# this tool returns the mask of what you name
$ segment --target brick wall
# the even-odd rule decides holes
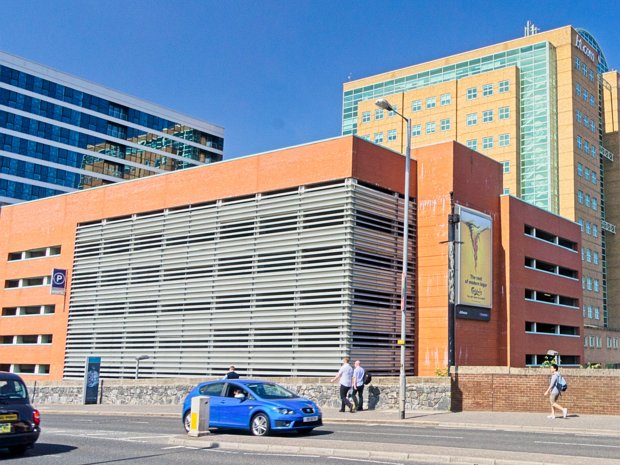
[[[452,390],[452,411],[511,411],[520,412],[549,411],[549,397],[542,397],[550,381],[550,368],[464,367],[458,367],[451,372]],[[559,403],[576,414],[599,414],[620,415],[620,370],[572,369],[560,369],[567,382],[569,388],[560,396]]]

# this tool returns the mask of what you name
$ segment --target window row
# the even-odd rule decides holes
[[[540,291],[529,289],[525,289],[525,299],[527,300],[534,301],[551,304],[566,306],[577,308],[579,307],[578,303],[578,299],[571,297],[565,296],[549,293],[545,291]]]
[[[585,64],[587,63],[582,62],[579,57],[576,57],[575,62],[575,69],[582,72],[580,73],[582,73],[584,77],[588,78],[591,82],[595,82],[594,81],[595,72],[590,68]]]
[[[35,277],[5,280],[5,289],[18,288],[32,287],[39,286],[50,285],[51,281],[51,276],[47,276]]]
[[[492,96],[494,93],[494,83],[485,84],[481,87],[482,91],[482,96]],[[510,91],[510,84],[509,80],[503,80],[498,83],[498,93],[504,93]],[[478,98],[478,87],[472,87],[467,89],[466,94],[468,100],[472,100]]]
[[[593,224],[588,221],[584,221],[584,219],[579,217],[577,221],[580,226],[582,233],[584,230],[587,235],[591,235],[596,238],[598,237],[599,233],[599,229],[597,225]]]
[[[596,293],[600,292],[600,283],[598,279],[594,279],[591,277],[584,277],[586,276],[582,277],[582,286],[583,290],[585,290],[592,291]]]
[[[529,257],[525,257],[525,267],[528,268],[553,274],[574,279],[578,279],[578,271],[568,268],[553,264],[540,260]]]
[[[577,147],[578,149],[583,151],[586,156],[589,155],[594,158],[597,156],[597,151],[595,143],[591,143],[580,136],[577,136]]]
[[[482,112],[481,121],[484,123],[489,123],[494,121],[494,110],[490,109]],[[499,120],[505,120],[510,118],[510,107],[508,106],[498,108],[498,116]],[[478,113],[471,113],[466,115],[466,122],[467,126],[472,126],[478,124]]]
[[[539,366],[544,363],[549,361],[549,356],[546,354],[526,354],[525,359],[525,366]],[[561,354],[561,365],[566,366],[572,365],[577,366],[580,364],[580,357],[577,355],[567,355]]]
[[[529,333],[544,334],[564,335],[569,336],[579,336],[579,327],[567,326],[558,324],[554,324],[535,322],[529,322],[525,321],[525,331]]]
[[[9,372],[19,374],[36,374],[45,375],[49,374],[50,370],[50,364],[14,364],[0,363],[0,371]]]
[[[617,337],[611,337],[607,336],[607,348],[611,349],[611,348],[615,349],[619,349],[619,338]]]
[[[591,250],[591,249],[584,247],[583,246],[581,251],[582,261],[585,261],[593,263],[598,265],[599,263],[599,253]]]
[[[8,261],[17,261],[43,257],[56,256],[60,255],[61,251],[61,246],[53,246],[44,248],[30,249],[25,251],[13,252],[9,253],[8,257]]]
[[[581,112],[580,110],[576,110],[576,119],[577,123],[582,123],[585,129],[587,130],[589,129],[594,135],[596,132],[596,123],[594,118],[589,118],[586,114]]]
[[[511,139],[510,134],[507,133],[498,135],[497,140],[497,145],[500,147],[505,147],[510,145]],[[481,149],[488,150],[493,148],[495,144],[495,140],[493,136],[487,136],[482,138],[482,144]],[[478,150],[478,139],[469,139],[465,142],[467,147],[473,150]],[[504,172],[507,172],[506,167],[504,164]],[[508,163],[508,172],[509,170],[509,161]]]
[[[587,318],[591,319],[600,320],[600,309],[598,306],[592,307],[591,305],[587,305],[587,307],[584,303],[583,308],[583,318]]]
[[[582,89],[581,85],[577,82],[575,88],[577,97],[581,97],[585,103],[589,103],[592,107],[596,107],[596,99],[594,94],[592,93],[589,94],[585,87]]]
[[[577,195],[577,200],[579,204],[584,204],[585,206],[594,210],[598,210],[598,202],[597,198],[586,193],[584,195],[584,191],[578,190]]]
[[[534,227],[533,226],[525,225],[524,228],[524,234],[559,246],[570,250],[577,251],[577,243],[575,242]]]
[[[19,307],[6,307],[2,308],[1,316],[5,317],[16,316],[26,316],[49,315],[55,313],[55,305],[50,305],[23,306]]]
[[[42,335],[8,335],[0,336],[0,345],[31,345],[52,344],[52,334],[44,334]]]
[[[578,162],[577,167],[577,174],[579,177],[583,177],[586,181],[590,182],[595,185],[597,184],[597,174],[595,171],[583,166],[582,163]]]

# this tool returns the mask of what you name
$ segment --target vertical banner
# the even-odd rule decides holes
[[[52,276],[50,293],[53,295],[65,295],[66,283],[66,269],[56,269],[54,268],[52,272]]]
[[[456,280],[457,284],[457,307],[456,316],[462,318],[485,320],[490,319],[490,310],[492,306],[492,296],[493,292],[492,279],[492,220],[490,216],[471,209],[459,206],[459,225],[457,235],[457,239],[459,246],[457,256]]]
[[[99,393],[99,385],[100,373],[101,357],[93,357],[91,356],[86,358],[84,379],[83,400],[83,404],[97,404]]]

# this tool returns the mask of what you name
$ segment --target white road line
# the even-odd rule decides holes
[[[609,445],[599,444],[577,443],[566,443],[551,441],[535,441],[535,443],[546,444],[562,445],[581,446],[593,447],[600,448],[598,447],[613,448],[620,448],[620,445]]]
[[[376,436],[386,435],[393,436],[416,437],[434,438],[447,439],[463,439],[463,436],[457,436],[435,435],[422,434],[402,433],[387,433],[381,432],[383,433],[375,433]],[[359,431],[339,430],[338,429],[337,433],[342,433],[359,434]]]
[[[181,445],[177,446],[173,446],[161,448],[161,450],[175,449],[184,448],[186,447],[184,446]]]
[[[260,453],[244,452],[243,455],[262,456],[266,456],[287,457],[299,457],[306,458],[304,457],[313,458],[317,458],[322,456],[316,455],[292,454],[287,454],[281,453],[283,454],[273,453]]]
[[[341,457],[329,456],[328,459],[332,459],[346,461],[364,462],[367,463],[383,464],[392,465],[404,465],[403,463],[397,462],[387,462],[383,461],[367,460],[363,459],[345,458]]]

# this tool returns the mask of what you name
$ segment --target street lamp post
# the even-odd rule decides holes
[[[382,98],[376,101],[375,105],[380,108],[394,113],[400,116],[406,123],[406,146],[405,157],[406,161],[405,170],[404,201],[403,220],[404,224],[403,229],[403,240],[401,286],[401,298],[400,302],[401,318],[401,340],[399,341],[400,349],[399,411],[401,420],[405,418],[406,388],[405,359],[406,325],[406,307],[407,291],[408,257],[409,202],[410,180],[410,161],[411,139],[411,120],[398,112],[387,100]]]
[[[148,355],[141,355],[135,357],[136,362],[135,377],[136,381],[139,377],[139,373],[140,361],[143,360],[149,359],[151,357]]]

